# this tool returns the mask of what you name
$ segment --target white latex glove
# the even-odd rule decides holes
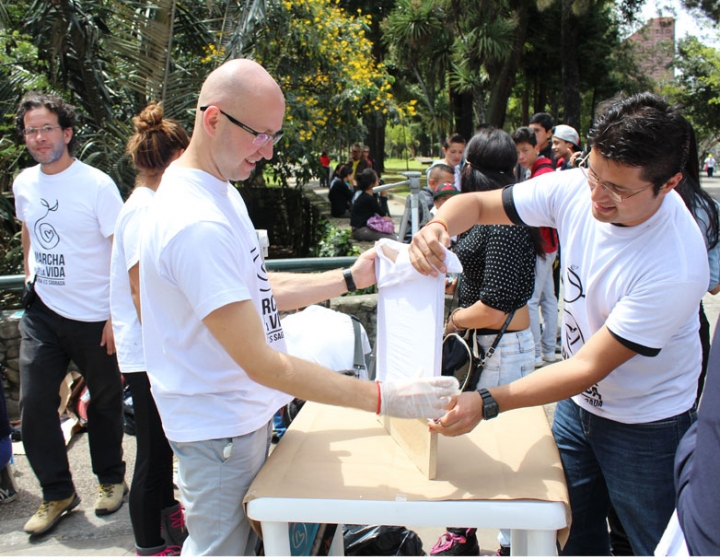
[[[441,376],[432,378],[410,379],[395,381],[387,381],[379,383],[381,394],[380,414],[401,418],[440,418],[448,412],[442,408],[449,403],[451,397],[460,393],[458,381],[454,376]]]

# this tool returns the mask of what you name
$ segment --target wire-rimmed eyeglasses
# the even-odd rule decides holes
[[[589,186],[593,189],[600,185],[614,201],[621,203],[630,199],[655,186],[654,183],[629,195],[625,196],[616,191],[618,187],[612,184],[601,181],[600,179],[593,169],[589,166],[589,152],[577,165],[582,171],[586,178]]]
[[[284,132],[280,130],[272,134],[257,131],[233,117],[221,109],[218,108],[219,112],[225,116],[230,122],[246,131],[254,136],[252,143],[254,146],[261,147],[270,142],[274,145],[278,143],[283,136]],[[198,109],[202,111],[207,110],[209,106],[203,106]]]

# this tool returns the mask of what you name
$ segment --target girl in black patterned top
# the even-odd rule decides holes
[[[538,229],[518,226],[490,225],[476,225],[459,237],[454,249],[463,266],[463,273],[459,282],[458,307],[451,315],[445,329],[446,333],[476,328],[478,342],[487,353],[510,312],[516,312],[493,355],[486,363],[477,384],[477,389],[507,384],[534,371],[535,355],[527,303],[533,293],[536,255],[542,255],[542,244]],[[465,154],[466,160],[461,170],[462,193],[499,189],[513,182],[513,170],[517,162],[517,154],[514,142],[508,134],[501,130],[486,128],[477,133],[468,143]],[[475,529],[451,528],[440,538],[431,551],[430,555],[477,555],[479,550]],[[499,537],[502,555],[509,552],[509,531],[501,531]]]

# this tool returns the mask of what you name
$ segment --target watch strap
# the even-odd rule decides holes
[[[351,269],[348,268],[343,270],[343,275],[346,285],[348,292],[353,292],[357,290],[357,287],[352,276]]]

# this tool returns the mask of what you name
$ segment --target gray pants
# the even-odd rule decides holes
[[[243,499],[252,482],[267,458],[272,431],[271,422],[253,433],[231,438],[191,442],[169,442],[178,459],[179,469],[179,483],[189,535],[183,546],[182,556],[253,556],[257,537],[252,531],[242,505]]]

